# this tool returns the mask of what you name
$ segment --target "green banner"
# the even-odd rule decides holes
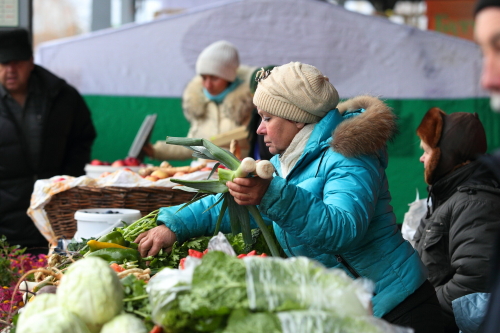
[[[422,152],[416,130],[425,113],[432,107],[439,107],[448,113],[457,112],[477,112],[486,130],[490,152],[500,147],[500,114],[493,113],[489,105],[489,99],[485,98],[469,99],[441,100],[385,100],[398,117],[399,133],[389,145],[389,166],[387,172],[392,199],[392,203],[399,224],[403,222],[404,213],[409,209],[408,204],[415,200],[416,188],[420,193],[420,199],[427,196],[426,185],[423,179],[423,166],[419,161]],[[137,132],[146,115],[156,113],[158,117],[152,134],[151,141],[164,140],[166,136],[184,136],[188,133],[189,124],[183,116],[181,98],[161,98],[118,96],[93,96],[84,96],[91,111],[98,135],[93,147],[92,157],[98,159],[111,162],[115,160],[125,158]],[[187,165],[190,161],[170,161],[174,166]],[[145,163],[160,163],[146,159]]]

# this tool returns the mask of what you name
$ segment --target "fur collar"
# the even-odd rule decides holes
[[[227,95],[223,102],[219,106],[220,111],[225,116],[240,124],[249,117],[249,110],[253,110],[253,105],[252,96],[250,92],[249,83],[250,77],[254,69],[243,65],[238,68],[237,77],[241,79],[242,83],[233,91]],[[213,103],[205,97],[203,93],[202,78],[198,75],[190,81],[186,87],[183,96],[183,111],[185,116],[188,120],[199,119],[204,117],[209,103]]]
[[[397,132],[396,116],[387,105],[376,97],[368,96],[359,96],[340,103],[337,108],[342,116],[346,111],[364,108],[366,111],[357,116],[347,119],[339,124],[334,131],[332,135],[333,139],[331,143],[333,150],[347,157],[352,157],[367,154],[375,153],[386,145],[387,141],[391,140]]]

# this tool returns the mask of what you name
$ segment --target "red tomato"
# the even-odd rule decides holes
[[[192,249],[189,249],[188,251],[188,255],[192,257],[199,258],[201,259],[203,257],[203,253]]]
[[[184,269],[185,267],[185,262],[186,258],[182,258],[181,260],[180,258],[179,267],[180,269]]]

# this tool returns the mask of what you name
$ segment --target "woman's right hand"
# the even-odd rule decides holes
[[[143,146],[142,151],[143,153],[150,158],[153,158],[154,154],[154,149],[153,145],[149,142],[148,142]]]
[[[164,249],[168,252],[170,252],[174,243],[176,242],[176,235],[169,228],[164,225],[160,225],[143,233],[138,236],[134,241],[134,242],[139,244],[138,249],[142,257],[154,256],[161,250],[159,249]]]

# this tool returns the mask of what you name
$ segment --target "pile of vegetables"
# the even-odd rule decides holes
[[[371,297],[372,283],[364,280],[352,280],[341,269],[327,269],[318,263],[303,257],[286,259],[270,257],[248,256],[241,259],[220,251],[209,251],[201,258],[187,257],[184,270],[166,269],[160,272],[149,281],[148,289],[153,321],[169,333],[193,332],[250,333],[260,332],[291,333],[305,332],[380,333],[411,332],[408,330],[393,326],[379,319],[373,317],[370,313],[369,301]]]
[[[97,257],[90,257],[79,260],[71,265],[65,272],[63,276],[58,277],[60,281],[56,294],[49,293],[36,296],[23,310],[19,318],[16,330],[17,333],[40,333],[51,332],[56,333],[73,332],[80,333],[117,332],[139,332],[144,333],[148,331],[143,321],[134,316],[123,313],[124,303],[123,285],[117,275],[109,266],[107,262]]]
[[[137,249],[137,245],[134,241],[138,235],[157,226],[158,209],[127,226],[116,228],[107,234],[102,236],[98,239],[85,239],[81,242],[73,241],[68,245],[68,250],[75,255],[79,255],[85,257],[98,257],[105,260],[110,263],[116,263],[126,270],[140,269],[144,270],[149,269],[149,275],[153,275],[165,267],[174,268],[179,267],[180,260],[188,256],[188,250],[194,250],[202,252],[206,249],[211,236],[206,236],[194,238],[188,240],[182,244],[176,242],[173,246],[171,252],[168,253],[162,249],[154,256],[143,258],[142,259]],[[253,250],[259,253],[269,253],[269,249],[261,229],[252,229],[250,232],[251,237],[249,243],[245,242],[242,234],[228,234],[226,237],[237,254],[245,254]],[[275,239],[271,227],[266,226],[266,230]]]
[[[25,253],[25,249],[21,249],[19,245],[10,245],[4,235],[0,235],[0,330],[10,326],[13,321],[17,320],[17,313],[18,309],[24,306],[23,295],[16,286],[18,281],[25,273],[37,268],[44,267],[47,265],[47,256],[42,254],[36,256],[31,254]],[[34,278],[32,275],[28,278]]]

